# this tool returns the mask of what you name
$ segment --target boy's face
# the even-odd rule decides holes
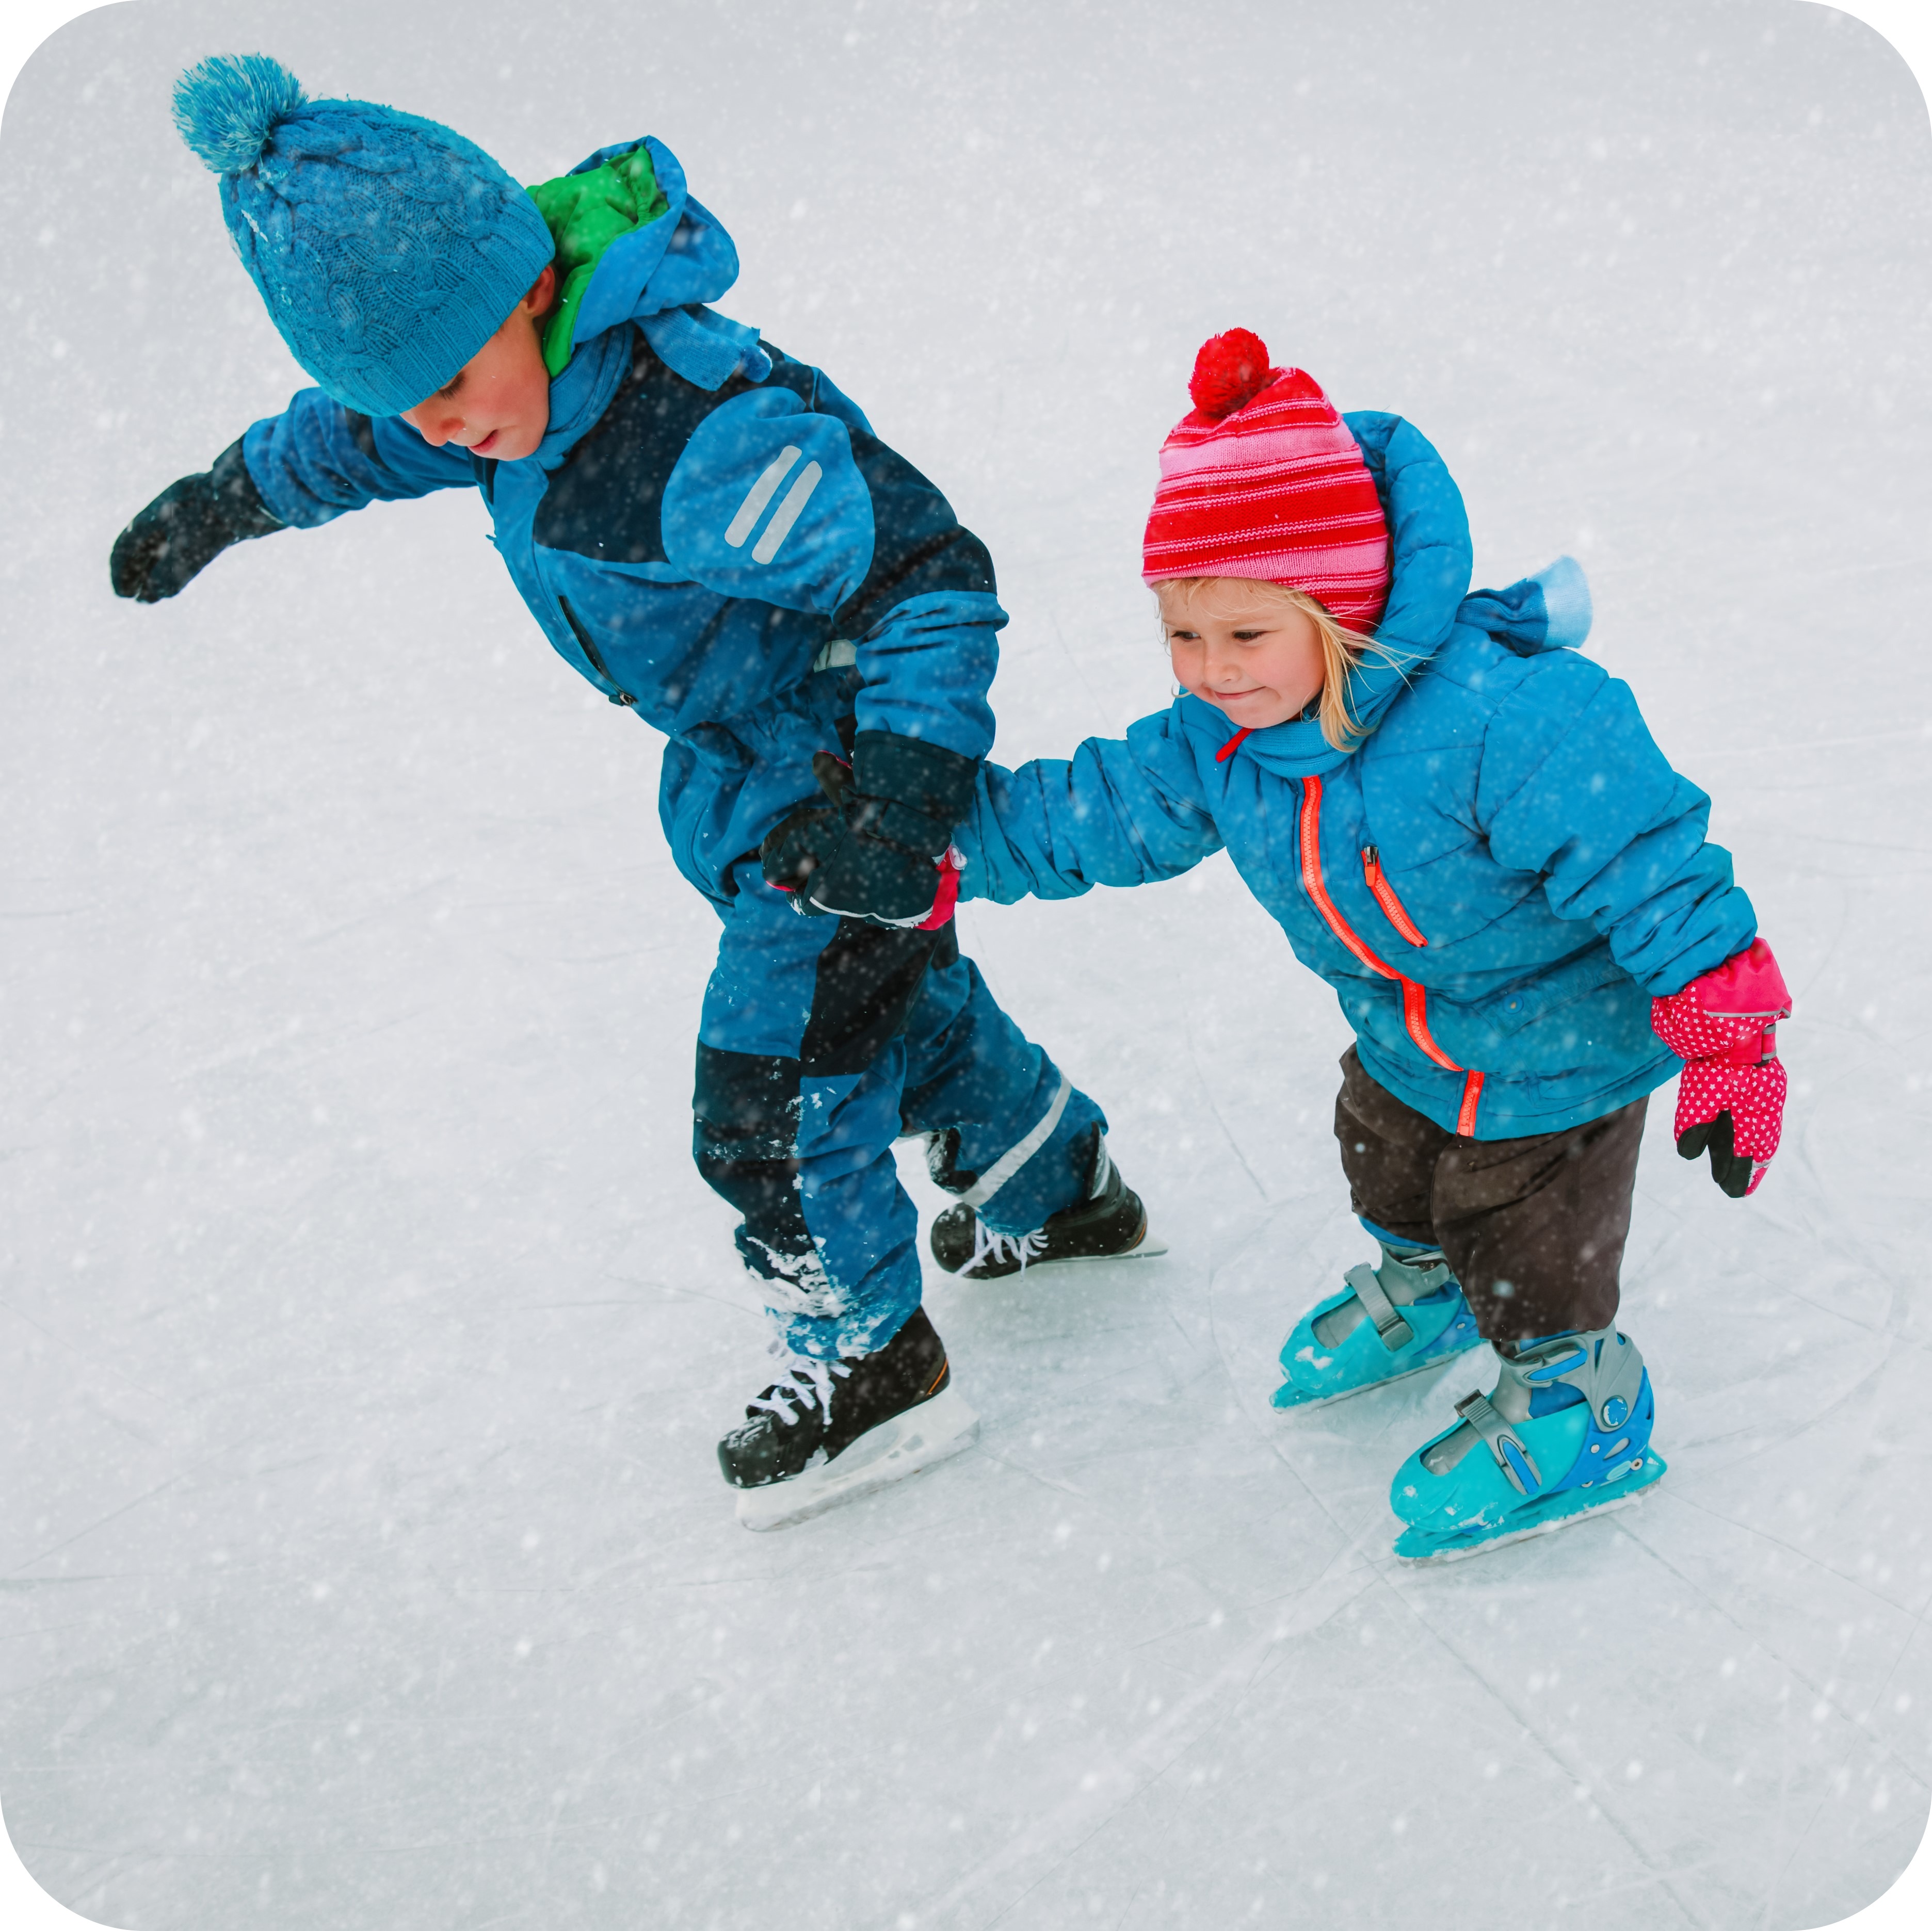
[[[548,428],[550,377],[544,363],[537,322],[550,307],[555,283],[554,268],[548,265],[490,340],[444,387],[401,415],[434,447],[450,443],[497,460],[514,461],[534,454]]]
[[[1258,730],[1298,716],[1322,690],[1325,668],[1318,631],[1305,611],[1257,594],[1253,586],[1241,578],[1210,578],[1191,589],[1168,582],[1156,586],[1175,677],[1190,693],[1222,709],[1237,726]]]

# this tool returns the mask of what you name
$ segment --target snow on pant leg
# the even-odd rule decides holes
[[[982,1221],[996,1233],[1024,1234],[1083,1197],[1090,1181],[1094,1135],[1106,1130],[1106,1118],[1092,1100],[1076,1087],[998,1006],[974,963],[958,954],[955,940],[936,953],[909,1016],[905,1037],[908,1067],[902,1108],[905,1130],[937,1133],[930,1162],[935,1181],[974,1207]]]
[[[893,931],[848,920],[799,918],[780,896],[764,889],[754,862],[730,910],[704,1003],[694,1100],[694,1157],[706,1181],[745,1216],[736,1243],[790,1345],[824,1360],[874,1351],[888,1341],[920,1303],[916,1210],[898,1184],[890,1149],[898,1133],[906,1051],[898,1035],[939,934]]]
[[[1370,1078],[1352,1049],[1343,1058],[1344,1085],[1336,1106],[1337,1135],[1358,1214],[1402,1240],[1420,1240],[1426,1225],[1460,1281],[1483,1338],[1492,1342],[1520,1342],[1552,1333],[1607,1327],[1613,1321],[1647,1101],[1640,1099],[1598,1119],[1556,1133],[1484,1141],[1437,1128]],[[1417,1166],[1432,1146],[1426,1221],[1418,1220]]]

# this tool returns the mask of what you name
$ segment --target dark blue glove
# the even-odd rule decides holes
[[[212,470],[177,481],[138,514],[117,538],[110,556],[110,574],[115,595],[149,604],[174,595],[221,551],[238,541],[270,534],[286,526],[267,510],[244,461],[238,440],[218,458]]]
[[[829,913],[898,928],[920,925],[933,915],[944,878],[940,862],[970,805],[978,760],[893,733],[868,731],[856,735],[851,766],[824,751],[814,756],[814,770],[830,803],[802,805],[774,827],[760,848],[766,882],[793,895],[794,909],[806,914]]]

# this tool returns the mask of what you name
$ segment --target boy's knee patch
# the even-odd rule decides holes
[[[697,1050],[696,1080],[693,1098],[694,1153],[702,1168],[708,1158],[742,1162],[787,1160],[794,1155],[800,1114],[800,1065],[796,1059],[734,1052],[700,1043]]]

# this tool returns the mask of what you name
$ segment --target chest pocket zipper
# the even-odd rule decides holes
[[[1367,947],[1342,918],[1327,890],[1322,874],[1319,846],[1319,811],[1323,787],[1319,777],[1311,775],[1301,779],[1304,796],[1299,828],[1299,850],[1304,889],[1330,929],[1349,951],[1372,970],[1400,985],[1405,1027],[1418,1048],[1438,1066],[1466,1074],[1456,1130],[1465,1136],[1474,1134],[1484,1074],[1462,1068],[1442,1051],[1431,1036],[1426,1022],[1426,991],[1421,985],[1395,970]],[[1426,944],[1381,874],[1376,848],[1369,847],[1363,853],[1370,891],[1403,936],[1418,945]]]
[[[567,598],[559,597],[559,607],[586,658],[598,677],[614,688],[606,694],[610,703],[625,706],[634,706],[638,700],[634,694],[616,687],[615,681],[586,631],[577,616]]]
[[[1380,867],[1378,847],[1372,846],[1363,849],[1362,857],[1366,881],[1371,892],[1388,919],[1405,940],[1418,947],[1425,947],[1428,942],[1402,907],[1393,887]]]

